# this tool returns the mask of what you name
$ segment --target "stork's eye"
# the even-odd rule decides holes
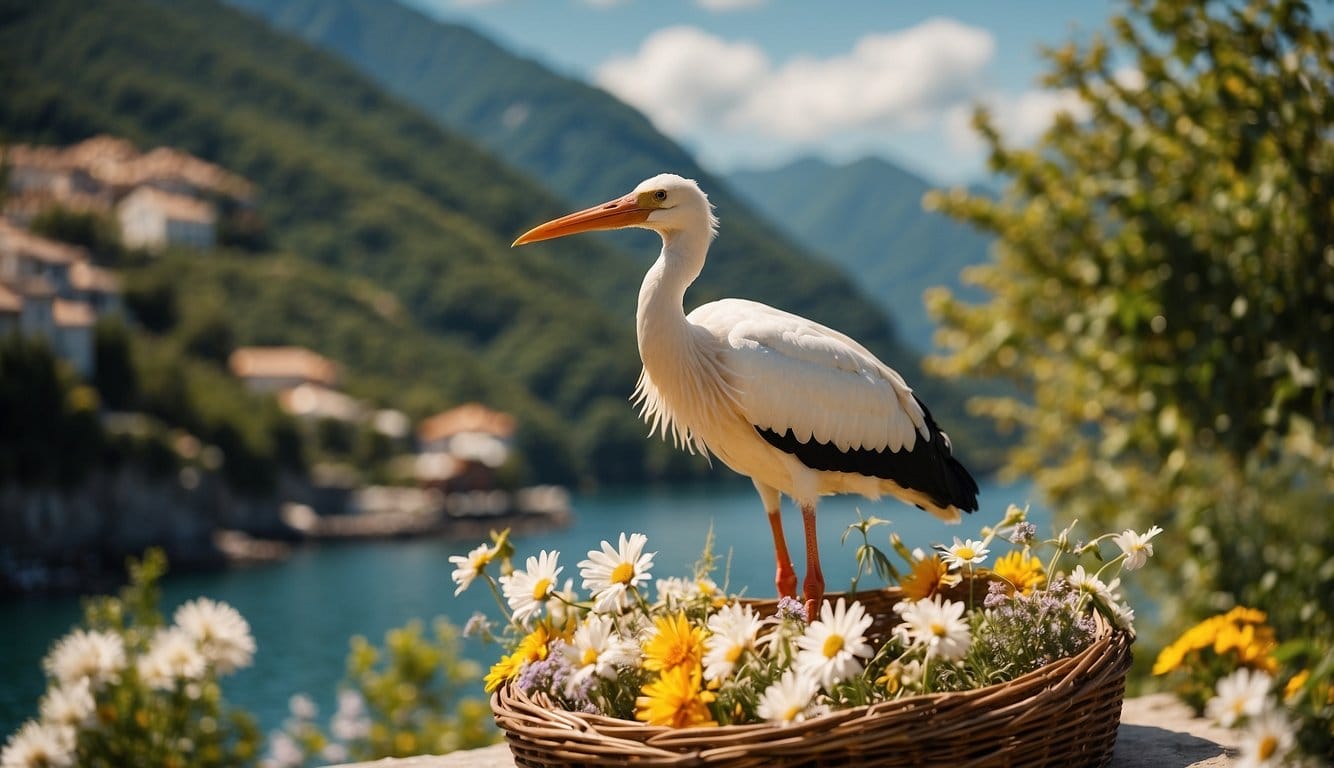
[[[667,197],[667,192],[664,190],[656,190],[653,195],[654,199],[658,201],[664,201]]]

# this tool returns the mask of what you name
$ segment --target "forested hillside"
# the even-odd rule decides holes
[[[170,144],[229,168],[258,185],[266,248],[208,264],[185,258],[158,269],[181,293],[179,323],[188,327],[206,313],[227,323],[237,344],[297,341],[336,358],[349,370],[352,392],[420,413],[479,396],[519,416],[521,443],[533,464],[533,479],[631,481],[704,472],[702,465],[644,437],[626,402],[638,368],[629,313],[646,259],[629,257],[594,237],[514,251],[507,246],[517,232],[569,207],[477,146],[384,92],[348,65],[271,30],[253,18],[209,0],[161,3],[138,0],[23,2],[0,3],[0,140],[69,143],[103,131],[125,137],[144,147]],[[727,293],[748,295],[802,311],[862,336],[881,352],[893,348],[885,318],[838,273],[737,217],[723,238],[753,239],[760,247],[713,261],[692,301]],[[657,249],[651,234],[627,235],[636,252]],[[621,159],[608,155],[601,163],[620,168]]]
[[[511,53],[468,27],[438,22],[400,3],[369,0],[227,0],[342,57],[393,92],[454,129],[476,140],[578,206],[596,202],[624,191],[642,179],[666,170],[699,179],[716,206],[723,225],[702,279],[686,302],[694,304],[722,296],[751,297],[825,322],[857,337],[909,377],[953,432],[966,455],[989,450],[998,438],[970,421],[961,404],[970,388],[933,381],[920,372],[918,357],[925,344],[908,346],[895,318],[872,304],[889,304],[879,275],[855,277],[855,290],[821,263],[862,267],[857,255],[845,262],[820,256],[795,244],[803,231],[774,225],[801,212],[757,205],[702,169],[684,149],[657,131],[644,116],[605,92]],[[934,241],[939,230],[963,234],[945,248],[983,248],[981,239],[942,217],[927,217],[925,238]],[[920,190],[903,197],[894,190],[886,205],[919,211]],[[632,295],[606,296],[607,305],[628,313]],[[649,253],[654,247],[639,240],[611,237],[611,241]],[[819,199],[796,202],[824,211]],[[946,270],[933,261],[925,268],[939,275]],[[921,225],[899,220],[904,227],[916,231]],[[910,329],[911,334],[922,334],[923,324]]]

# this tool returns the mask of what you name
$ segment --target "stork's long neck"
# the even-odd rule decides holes
[[[677,443],[707,456],[710,452],[709,442],[724,414],[736,411],[726,406],[734,395],[726,384],[717,356],[710,351],[706,335],[695,333],[683,310],[684,292],[700,273],[711,236],[707,228],[693,237],[688,233],[664,233],[662,254],[645,276],[640,292],[637,311],[637,332],[640,355],[645,368],[634,397],[641,407],[641,415],[654,431],[671,432]]]
[[[642,283],[637,306],[637,335],[641,358],[652,374],[656,368],[675,360],[680,361],[692,340],[683,305],[685,291],[701,273],[709,242],[709,233],[663,232],[664,246],[658,259],[648,271]]]

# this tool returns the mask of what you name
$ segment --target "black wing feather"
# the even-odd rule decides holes
[[[794,456],[806,466],[816,470],[846,472],[890,480],[903,487],[923,493],[941,508],[953,506],[968,513],[977,510],[978,485],[968,471],[953,455],[948,436],[940,430],[926,406],[914,395],[924,414],[930,440],[917,439],[912,449],[896,451],[859,448],[845,451],[830,443],[817,442],[814,438],[805,443],[798,441],[790,429],[781,434],[769,429],[755,427],[761,437],[776,448]]]

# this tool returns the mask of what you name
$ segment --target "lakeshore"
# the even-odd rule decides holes
[[[258,645],[254,666],[222,681],[227,701],[256,713],[265,732],[282,725],[291,695],[306,692],[319,706],[322,717],[331,716],[337,687],[343,676],[349,638],[358,634],[380,644],[386,631],[417,617],[427,622],[440,615],[461,627],[477,610],[496,615],[491,596],[482,588],[454,597],[448,556],[467,552],[484,535],[452,541],[437,537],[349,542],[326,541],[294,549],[286,561],[250,568],[170,574],[163,584],[163,608],[169,613],[186,600],[202,595],[230,603],[249,620]],[[688,575],[713,530],[718,565],[713,577],[730,591],[766,596],[773,591],[772,547],[761,509],[748,483],[674,489],[630,489],[572,497],[573,521],[569,527],[515,534],[516,555],[523,558],[542,549],[558,549],[572,563],[603,539],[615,539],[620,530],[646,533],[657,577]],[[1051,529],[1051,516],[1029,485],[1001,486],[983,482],[980,511],[952,528],[898,502],[832,498],[822,505],[819,525],[829,589],[846,589],[853,575],[855,540],[838,545],[845,528],[861,514],[892,520],[891,527],[872,529],[872,542],[884,547],[890,532],[898,533],[909,547],[928,547],[998,520],[1008,503],[1031,504],[1033,518],[1043,533]],[[0,620],[20,630],[0,635],[0,729],[11,731],[35,710],[43,684],[40,662],[51,642],[73,625],[80,615],[79,599],[67,596],[0,600]],[[463,655],[481,663],[496,651],[470,639],[463,644]],[[791,536],[798,536],[798,516],[790,506],[783,512]],[[864,577],[863,585],[875,585],[874,577]]]

